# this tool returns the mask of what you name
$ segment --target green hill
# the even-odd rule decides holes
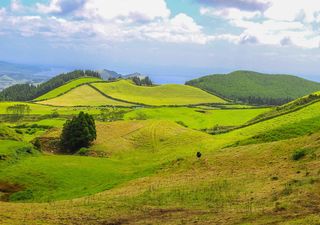
[[[72,80],[65,84],[57,88],[56,88],[49,92],[35,99],[35,101],[38,101],[50,99],[57,97],[69,91],[74,88],[84,84],[101,80],[100,78],[92,77],[84,77],[80,78]]]
[[[103,95],[89,85],[82,85],[80,86],[75,88],[71,88],[70,90],[65,93],[54,98],[37,102],[37,103],[46,105],[55,106],[133,106],[133,104],[128,103],[115,100],[114,100]],[[55,89],[49,94],[52,95],[60,93],[60,90]]]
[[[0,92],[0,101],[29,101],[39,97],[67,83],[72,80],[83,77],[88,77],[101,78],[99,74],[96,72],[88,70],[76,70],[74,71],[56,76],[47,81],[36,86],[28,83],[24,84],[17,84],[9,87],[5,89]]]
[[[307,80],[295,76],[287,75],[273,75],[247,71],[237,71],[229,74],[219,74],[206,76],[186,82],[186,84],[200,88],[211,93],[215,93],[226,98],[251,104],[266,105],[280,105],[288,102],[292,100],[320,90],[320,83]]]
[[[138,86],[127,80],[119,80],[121,81],[106,83],[93,83],[90,85],[96,88],[104,94],[113,98],[135,103],[155,106],[166,105],[187,105],[209,103],[225,103],[226,101],[214,95],[205,92],[197,88],[183,85],[172,84],[155,86],[153,87]]]
[[[224,102],[224,100],[197,88],[183,85],[165,85],[149,87],[137,86],[127,80],[113,82],[89,81],[83,78],[69,82],[50,92],[37,103],[25,103],[31,107],[30,116],[40,114],[33,121],[26,118],[16,122],[7,122],[0,125],[0,224],[183,224],[320,224],[320,176],[320,108],[319,93],[304,96],[282,106],[271,108],[259,108],[245,109],[226,104],[230,108],[220,109],[216,105],[182,106],[190,104]],[[96,122],[97,138],[90,146],[73,155],[60,154],[58,142],[64,122],[72,115],[84,110],[93,114]],[[113,105],[111,112],[121,110],[124,115],[116,121],[106,120],[100,115],[100,105]],[[213,127],[232,127],[224,133],[209,134],[200,130]],[[5,117],[7,107],[17,102],[0,102],[0,115]],[[135,102],[142,105],[118,110],[116,106],[133,105],[127,102]],[[163,105],[180,105],[176,107],[170,106],[154,107]],[[53,118],[51,112],[57,112]]]

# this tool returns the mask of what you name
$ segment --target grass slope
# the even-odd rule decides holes
[[[127,103],[114,100],[106,97],[101,94],[97,91],[91,87],[87,85],[84,85],[77,87],[62,95],[58,97],[51,99],[37,102],[40,104],[42,104],[54,106],[103,106],[107,105],[114,106],[132,106],[132,104]]]
[[[200,161],[194,156],[172,161],[164,166],[162,171],[153,176],[135,180],[102,193],[96,195],[70,201],[38,204],[17,204],[0,202],[0,223],[5,224],[37,223],[54,224],[164,224],[308,224],[315,225],[320,223],[319,213],[320,189],[319,133],[311,136],[301,137],[294,140],[226,149],[206,154]],[[297,161],[290,159],[297,150],[307,148],[305,157]]]
[[[166,107],[162,107],[160,108],[148,108],[135,110],[130,112],[125,115],[124,119],[138,119],[142,117],[146,119],[158,119],[172,121],[177,122],[181,122],[187,126],[194,129],[207,129],[212,128],[217,125],[220,126],[238,126],[243,124],[261,114],[270,110],[265,108],[261,109],[249,109],[245,110],[241,109],[211,110],[198,108],[178,107],[180,108]]]
[[[251,97],[266,99],[295,99],[311,93],[320,90],[320,83],[309,81],[301,78],[289,75],[270,75],[247,71],[237,71],[226,75],[211,75],[188,81],[187,84],[200,88],[207,91],[221,95],[234,100],[247,100]]]
[[[97,81],[101,81],[101,79],[93,77],[84,77],[86,78],[81,78],[73,80],[51,91],[35,99],[35,101],[38,101],[50,99],[54,98],[63,94],[80,85],[88,83]]]
[[[66,199],[70,199],[97,193],[111,188],[126,181],[149,175],[159,168],[162,164],[175,159],[177,155],[181,156],[195,155],[198,146],[194,146],[194,142],[203,143],[210,143],[211,136],[206,134],[188,129],[171,122],[161,121],[121,121],[123,122],[105,123],[101,123],[97,125],[98,137],[91,150],[97,152],[103,152],[111,158],[103,158],[72,156],[39,155],[34,157],[30,157],[20,161],[13,165],[3,168],[0,167],[0,181],[5,183],[18,184],[26,189],[10,196],[12,201],[22,201],[39,202]]]
[[[291,126],[291,125],[299,123],[300,121],[304,121],[301,126],[309,126],[307,125],[302,125],[306,123],[309,124],[308,120],[311,120],[319,117],[320,102],[318,102],[291,113],[286,114],[267,120],[239,129],[230,132],[225,134],[219,135],[214,136],[216,140],[216,146],[222,147],[227,145],[231,143],[231,142],[235,143],[239,143],[243,140],[262,134],[270,132],[276,129],[281,129],[281,127]],[[309,132],[312,132],[313,127]],[[289,132],[284,130],[283,130],[283,132]]]
[[[108,83],[92,83],[92,85],[97,88],[105,94],[114,98],[136,103],[156,106],[165,105],[187,105],[207,103],[225,103],[225,101],[217,96],[211,95],[197,88],[181,85],[171,84],[152,87],[146,87],[134,85],[132,82],[125,80],[120,80],[120,81]]]

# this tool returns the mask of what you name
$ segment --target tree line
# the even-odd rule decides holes
[[[147,76],[143,78],[137,77],[139,76],[133,76],[135,77],[130,78],[136,85],[141,86],[153,86],[153,83],[149,77]]]
[[[251,96],[247,97],[231,97],[237,99],[237,101],[239,101],[247,104],[256,105],[260,105],[277,106],[282,105],[287,103],[293,100],[294,99],[287,97],[289,98],[276,98],[260,97]]]
[[[66,83],[71,80],[86,76],[93,77],[101,78],[100,74],[97,72],[89,70],[76,70],[71,72],[61,74],[45,82],[38,85],[34,85],[29,83],[25,84],[19,84],[11,86],[7,88],[0,92],[0,101],[27,101],[32,100],[58,87]]]

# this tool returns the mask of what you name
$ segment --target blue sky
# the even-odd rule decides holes
[[[124,73],[137,71],[151,75],[157,82],[182,82],[191,78],[214,73],[226,73],[235,70],[252,70],[270,73],[285,73],[298,75],[306,78],[320,81],[320,49],[320,4],[313,0],[156,0],[18,0],[0,0],[0,60],[19,63],[74,68],[111,69]]]

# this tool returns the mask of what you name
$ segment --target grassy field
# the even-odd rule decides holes
[[[158,168],[164,163],[176,158],[178,154],[181,157],[195,154],[197,146],[193,146],[195,141],[207,143],[210,135],[188,129],[171,122],[161,121],[121,121],[123,122],[105,123],[99,123],[97,127],[98,131],[98,137],[91,150],[96,152],[103,151],[110,158],[103,158],[72,156],[65,156],[45,155],[32,157],[22,160],[11,166],[6,167],[1,170],[0,181],[7,183],[14,183],[27,188],[11,196],[11,201],[30,201],[34,202],[49,201],[74,198],[88,195],[100,192],[111,188],[120,183],[150,174]]]
[[[213,95],[211,95],[197,88],[192,87],[188,86],[171,84],[169,85],[163,85],[152,87],[147,87],[139,86],[135,85],[129,81],[125,80],[120,80],[120,81],[108,83],[92,83],[92,85],[100,90],[104,93],[114,98],[136,103],[156,106],[165,105],[188,105],[206,103],[222,103],[226,102],[222,99]]]
[[[41,118],[37,121],[20,121],[13,123],[1,123],[0,131],[0,224],[178,224],[319,224],[320,178],[320,127],[319,118],[320,102],[313,102],[285,114],[278,114],[273,118],[244,126],[249,121],[261,114],[269,113],[271,109],[266,108],[252,109],[215,109],[209,106],[193,107],[161,107],[129,108],[121,121],[107,122],[96,121],[97,137],[84,156],[59,154],[47,147],[59,137],[66,118]],[[28,103],[32,109],[31,114],[46,115],[56,111],[63,115],[75,114],[82,110],[95,114],[99,113],[102,101],[122,102],[107,98],[89,85],[84,85],[71,90],[63,95],[49,100],[69,107],[50,106]],[[181,103],[186,100],[196,101],[208,98],[200,94],[192,98],[187,94],[184,100],[180,100],[181,96],[172,97],[170,91],[152,94],[158,88],[170,89],[174,86],[143,87],[135,86],[125,80],[112,83],[95,83],[94,85],[111,85],[122,86],[121,91],[115,91],[146,104],[151,99],[156,100],[153,104],[160,105],[173,101]],[[200,130],[217,126],[224,127],[237,127],[237,129],[221,134],[211,135]],[[30,142],[38,137],[47,144],[42,153],[37,151]],[[6,107],[17,103],[2,102],[0,106],[0,114],[6,114]],[[70,107],[85,102],[95,105],[84,107]],[[196,157],[197,152],[201,152],[201,158]],[[167,95],[163,100],[159,95]],[[123,100],[135,102],[129,99]]]
[[[316,158],[320,156],[318,139],[320,134],[303,137],[294,140],[226,149],[205,154],[201,161],[194,156],[180,158],[164,164],[161,172],[149,177],[142,178],[131,181],[107,191],[91,196],[72,200],[38,204],[27,204],[1,203],[0,221],[4,224],[38,223],[47,223],[51,224],[62,223],[119,224],[123,223],[140,224],[220,224],[316,224],[320,223],[319,210],[320,191],[319,174],[320,163]],[[302,160],[296,161],[291,159],[294,152],[306,146],[310,149]],[[54,169],[66,166],[63,159],[61,165],[56,165]],[[87,174],[86,170],[81,167],[80,172]],[[70,162],[67,167],[75,166],[74,162]],[[106,168],[98,163],[98,167]],[[97,175],[89,173],[92,177]],[[100,174],[101,170],[95,173]]]
[[[72,90],[61,96],[51,99],[37,102],[40,104],[42,104],[54,106],[107,106],[105,105],[114,106],[133,106],[133,104],[131,104],[119,101],[114,100],[106,97],[102,95],[91,87],[87,85],[83,85]]]
[[[193,108],[181,107],[177,108],[169,107],[162,107],[160,108],[148,108],[135,110],[125,114],[125,119],[129,120],[136,119],[158,119],[179,122],[191,128],[196,129],[207,129],[212,128],[215,126],[238,126],[243,124],[257,116],[262,113],[269,111],[270,109],[265,108],[259,109],[249,109],[245,110],[241,109],[211,110],[199,108]]]
[[[73,80],[64,85],[61,86],[35,99],[35,101],[40,101],[54,98],[63,94],[80,85],[97,81],[101,81],[101,79],[92,77],[87,77],[85,78],[81,78]]]

